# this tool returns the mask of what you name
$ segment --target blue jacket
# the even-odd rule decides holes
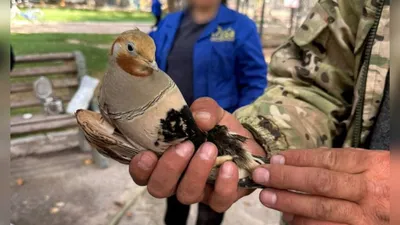
[[[232,112],[240,107],[251,103],[263,93],[267,83],[266,77],[267,71],[267,65],[263,55],[261,43],[255,23],[247,17],[222,5],[221,4],[216,18],[207,25],[194,46],[193,59],[193,83],[194,99],[201,97],[210,97],[217,101],[219,105],[229,112]],[[165,72],[167,65],[167,57],[173,44],[175,35],[179,27],[183,12],[178,12],[167,15],[160,23],[157,30],[150,33],[156,44],[156,60],[160,68]]]
[[[161,16],[162,13],[161,4],[159,0],[152,0],[152,5],[151,9],[154,16]]]

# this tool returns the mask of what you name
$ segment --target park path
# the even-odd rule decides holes
[[[26,21],[15,21],[10,24],[10,29],[11,33],[29,34],[32,33],[74,33],[97,34],[119,34],[127,30],[132,29],[136,27],[146,33],[150,32],[152,28],[152,24],[147,22],[70,22],[66,23],[56,22],[52,22],[34,23]],[[286,40],[285,29],[280,28],[282,27],[271,25],[273,26],[265,26],[265,29],[263,37],[263,48],[275,48],[281,44]]]
[[[124,22],[71,22],[65,23],[53,22],[33,23],[23,21],[25,22],[14,22],[10,25],[10,29],[11,33],[22,33],[26,34],[33,33],[77,33],[100,34],[118,34],[124,31],[132,29],[136,27],[145,32],[149,32],[151,29],[152,23]]]
[[[35,24],[28,22],[15,22],[10,25],[10,29],[11,33],[19,33],[23,34],[38,33],[76,33],[99,34],[118,34],[122,32],[136,27],[145,32],[150,32],[152,24],[148,23],[122,22],[80,22],[58,23],[53,22],[43,23],[39,23]],[[270,63],[270,57],[272,53],[276,46],[280,44],[281,41],[278,41],[279,43],[272,47],[268,47],[263,49],[266,61]]]

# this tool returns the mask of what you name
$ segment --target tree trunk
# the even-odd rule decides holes
[[[106,2],[106,0],[95,0],[95,7],[101,7],[105,6]]]
[[[175,3],[176,5],[176,0],[167,0],[168,10],[170,13],[175,12],[176,10]]]
[[[119,6],[123,8],[126,8],[130,6],[130,1],[128,0],[120,0],[120,2]]]

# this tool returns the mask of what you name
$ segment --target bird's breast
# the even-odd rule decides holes
[[[114,118],[113,122],[129,141],[139,145],[149,150],[152,150],[158,152],[163,152],[170,146],[176,142],[186,139],[186,125],[184,117],[180,116],[178,112],[182,111],[182,109],[186,107],[188,108],[179,90],[175,87],[169,90],[154,104],[148,107],[138,109],[131,114],[134,116],[129,116],[122,118]]]

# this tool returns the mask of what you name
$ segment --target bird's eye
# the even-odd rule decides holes
[[[128,49],[129,52],[133,52],[134,51],[134,47],[132,43],[128,43],[128,47],[127,45]]]

